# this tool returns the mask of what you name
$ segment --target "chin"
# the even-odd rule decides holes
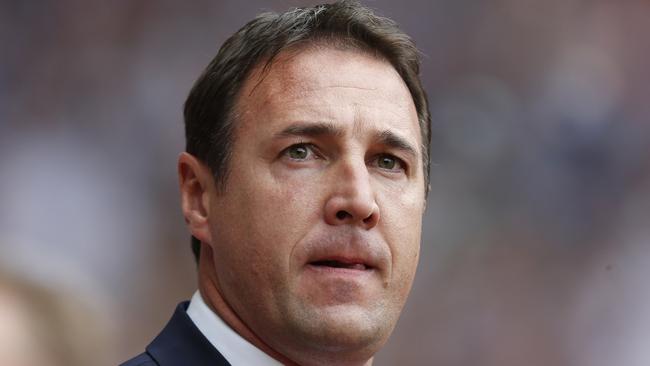
[[[385,313],[378,308],[374,309],[368,309],[358,305],[344,304],[329,306],[324,308],[312,309],[298,319],[296,332],[303,340],[324,351],[333,352],[357,352],[361,350],[366,350],[371,354],[378,350],[386,341],[394,326],[393,317]]]

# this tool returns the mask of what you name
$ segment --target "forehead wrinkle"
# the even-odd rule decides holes
[[[413,146],[405,136],[409,136],[410,128],[404,128],[412,124],[409,117],[404,115],[404,112],[408,114],[409,106],[398,105],[398,110],[388,109],[381,112],[388,113],[392,114],[394,118],[380,118],[383,125],[388,126],[383,128],[378,125],[374,132],[376,140],[402,142],[398,145],[403,145],[407,144]],[[362,108],[367,107],[364,103],[353,103],[354,115],[354,119],[352,131],[354,135],[359,136],[364,132],[365,126],[371,122],[368,118],[379,118],[376,116],[365,116],[361,111]],[[401,113],[402,108],[407,110]],[[409,149],[416,152],[416,149]],[[401,131],[398,133],[393,131]]]
[[[296,121],[313,122],[333,121],[350,118],[352,125],[351,133],[358,136],[367,132],[366,124],[379,117],[386,128],[403,131],[406,124],[410,125],[410,118],[406,118],[405,114],[410,114],[414,108],[411,97],[401,79],[399,87],[382,88],[373,84],[358,86],[356,77],[349,86],[337,80],[331,80],[320,78],[312,72],[309,67],[304,66],[299,54],[294,55],[283,53],[271,64],[269,69],[265,70],[259,65],[252,70],[245,86],[244,97],[239,104],[242,112],[257,111],[265,116],[255,116],[254,121],[260,117],[267,118],[273,116]],[[342,110],[331,103],[324,103],[323,99],[318,96],[319,91],[338,89],[357,90],[370,93],[353,104],[348,104],[350,115],[346,112],[344,117],[340,114]],[[406,92],[409,97],[406,105],[400,102],[391,108],[382,108],[381,115],[371,116],[361,112],[366,107],[377,108],[370,105],[366,106],[368,100],[379,98],[394,102],[400,99],[397,95]],[[378,90],[382,91],[380,97],[371,93]],[[388,121],[387,114],[392,116],[393,121]],[[345,98],[345,93],[337,98]],[[418,156],[420,149],[415,149]],[[396,73],[391,66],[390,71]],[[383,133],[377,132],[377,137]],[[398,134],[404,136],[404,132]],[[415,125],[419,128],[416,121]]]
[[[374,142],[394,148],[402,151],[414,158],[418,157],[420,152],[418,148],[417,149],[418,144],[413,144],[408,138],[397,132],[399,129],[394,127],[384,128],[378,127],[369,132],[371,140]],[[369,133],[366,130],[366,125],[373,126],[369,122],[358,118],[355,118],[352,129],[352,136],[359,137]]]
[[[296,52],[282,51],[267,70],[260,66],[255,67],[248,81],[254,83],[248,96],[251,97],[262,84],[266,84],[267,88],[267,92],[265,96],[265,100],[269,98],[272,94],[287,92],[291,94],[298,93],[308,93],[331,88],[340,88],[358,90],[375,91],[380,88],[373,86],[366,87],[356,85],[334,84],[323,85],[322,81],[329,82],[329,79],[317,78],[323,75],[314,75],[313,70],[310,69],[311,65],[305,66],[299,57],[303,56],[302,52]],[[308,55],[313,53],[316,58],[320,52],[329,49],[336,52],[336,49],[327,48],[323,50],[313,50],[307,49],[304,53]],[[351,53],[357,55],[370,56],[364,53],[352,51]],[[390,72],[395,73],[401,79],[394,68],[388,64],[390,67]],[[357,84],[361,79],[355,79],[351,84]],[[386,64],[382,58],[376,60]],[[312,81],[306,85],[305,81]],[[312,86],[317,83],[317,87]],[[268,90],[271,85],[272,90]],[[327,71],[336,71],[334,70],[324,70]]]
[[[375,57],[359,50],[339,50],[330,47],[320,48],[301,48],[286,50],[277,55],[269,67],[265,68],[266,63],[262,62],[253,68],[246,82],[245,89],[249,100],[253,99],[261,107],[265,107],[272,101],[279,96],[283,99],[293,99],[326,89],[337,88],[367,91],[375,91],[381,89],[377,86],[363,87],[365,86],[337,84],[323,85],[323,80],[326,84],[330,79],[319,78],[319,72],[315,75],[311,69],[311,65],[303,65],[306,61],[302,59],[303,56],[312,54],[317,58],[321,52],[341,52],[345,54],[373,58],[388,67],[387,71],[396,75],[400,81],[401,87],[394,88],[388,97],[393,100],[397,99],[395,94],[401,94],[406,87],[401,77],[393,67],[382,58]],[[356,79],[350,83],[356,84],[364,79]],[[257,99],[252,96],[261,92]]]
[[[277,84],[282,87],[278,88],[265,88],[265,92],[260,104],[260,106],[266,106],[271,102],[286,101],[295,102],[304,99],[310,99],[314,93],[328,89],[344,89],[366,91],[375,91],[379,88],[362,87],[349,85],[327,85],[309,88],[297,83],[293,82],[293,78],[286,77],[288,78],[281,78],[282,82]]]
[[[360,87],[358,86],[344,85],[328,85],[318,88],[306,89],[302,89],[303,92],[307,93],[317,91],[324,89],[336,88],[347,89],[357,90],[368,91],[375,91],[379,88]]]

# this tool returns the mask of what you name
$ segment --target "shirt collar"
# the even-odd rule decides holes
[[[199,330],[208,340],[224,357],[233,366],[257,365],[262,366],[282,366],[282,364],[247,341],[226,324],[217,314],[210,309],[204,301],[199,291],[196,290],[187,309],[187,314]]]

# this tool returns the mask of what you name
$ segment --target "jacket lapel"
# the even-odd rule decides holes
[[[194,324],[187,314],[186,311],[189,302],[184,302],[178,305],[174,314],[171,319],[162,331],[145,350],[152,356],[160,366],[185,366],[189,365],[196,366],[231,366],[211,343],[206,339]]]

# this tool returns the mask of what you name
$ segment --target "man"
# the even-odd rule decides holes
[[[357,3],[347,1],[275,14],[262,14],[228,39],[194,86],[185,105],[187,151],[179,156],[178,167],[182,208],[198,260],[198,291],[189,303],[180,304],[168,325],[141,355],[122,365],[370,365],[374,354],[383,346],[394,327],[409,292],[418,260],[422,217],[428,185],[429,110],[418,76],[419,61],[416,48],[391,20],[379,17]]]

